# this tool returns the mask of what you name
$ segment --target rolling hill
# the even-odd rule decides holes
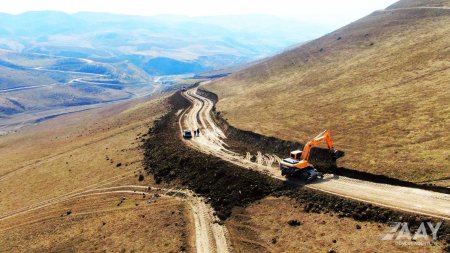
[[[342,28],[208,85],[207,89],[219,94],[218,109],[231,124],[240,128],[295,141],[305,142],[323,130],[331,129],[337,148],[346,151],[346,156],[339,161],[341,166],[416,182],[449,178],[450,172],[450,136],[447,129],[450,124],[450,7],[450,1],[424,1],[402,0],[384,10],[377,11]]]
[[[125,61],[105,63],[84,59],[9,52],[11,51],[0,50],[0,117],[12,117],[20,113],[33,113],[51,109],[93,104],[126,99],[142,94],[143,89],[148,93],[154,88],[152,78],[143,70],[129,62]]]
[[[54,11],[34,11],[17,15],[1,14],[0,23],[0,49],[4,49],[22,53],[34,53],[76,58],[88,58],[96,61],[127,60],[144,69],[152,63],[153,59],[166,58],[179,62],[172,71],[171,65],[164,65],[163,69],[148,68],[150,73],[160,75],[182,73],[200,72],[214,69],[218,67],[243,63],[276,53],[299,41],[306,41],[321,35],[331,29],[322,25],[312,25],[293,20],[266,15],[247,15],[204,17],[190,17],[171,15],[164,15],[147,17],[88,12],[70,14]],[[195,68],[178,68],[180,64],[190,65],[195,64]]]
[[[3,219],[8,213],[18,215],[0,221],[0,252],[97,252],[114,249],[124,252],[177,252],[181,246],[190,247],[195,246],[187,235],[194,226],[191,222],[189,205],[180,199],[170,198],[159,198],[150,204],[151,196],[143,198],[141,194],[127,194],[123,192],[112,192],[96,195],[82,193],[97,188],[121,189],[125,185],[156,186],[151,177],[145,176],[144,180],[137,180],[143,169],[140,161],[142,157],[136,137],[146,132],[154,120],[164,114],[166,107],[162,100],[145,98],[68,115],[53,119],[13,135],[0,137],[0,154],[2,162],[0,166],[0,191],[2,195],[0,210],[0,215]],[[78,198],[64,198],[73,193],[81,193]],[[118,206],[120,199],[126,196],[126,201]],[[175,221],[186,226],[174,226]]]
[[[132,98],[153,92],[161,85],[161,90],[171,90],[173,81],[158,82],[176,75],[185,76],[242,64],[276,53],[295,42],[309,40],[330,30],[320,25],[311,26],[298,21],[269,16],[254,15],[203,17],[190,17],[167,15],[147,17],[88,12],[71,14],[55,11],[33,11],[16,15],[0,14],[0,117],[4,119],[0,125],[0,134],[12,131],[4,129],[30,121],[28,116],[41,113],[37,120],[61,113],[66,107],[73,111],[76,106],[92,105]],[[44,111],[49,112],[42,117]],[[19,117],[25,120],[20,122]]]

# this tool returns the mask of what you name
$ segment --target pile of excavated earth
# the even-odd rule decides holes
[[[264,197],[274,192],[282,190],[284,187],[282,183],[254,171],[242,169],[213,156],[204,154],[189,148],[182,143],[177,126],[177,120],[176,111],[189,107],[189,102],[182,97],[178,92],[169,99],[172,106],[171,112],[156,121],[153,127],[149,132],[149,137],[144,144],[145,152],[145,157],[144,166],[154,177],[156,182],[178,180],[181,184],[186,186],[193,191],[206,197],[210,200],[212,205],[215,209],[219,218],[224,219],[230,215],[231,211],[234,206],[242,206]]]

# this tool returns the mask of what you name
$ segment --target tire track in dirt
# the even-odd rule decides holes
[[[326,174],[324,179],[307,185],[306,187],[359,201],[399,210],[450,220],[450,195],[419,189],[371,182],[328,174]],[[189,146],[202,152],[213,155],[227,161],[245,168],[256,170],[275,178],[282,180],[286,180],[286,178],[281,176],[278,168],[263,165],[263,157],[260,151],[257,155],[257,162],[253,163],[248,158],[252,156],[249,153],[244,156],[228,150],[224,141],[226,137],[217,125],[213,121],[210,113],[213,107],[213,103],[207,98],[201,96],[196,93],[198,88],[196,87],[183,93],[183,96],[190,101],[192,105],[182,113],[179,119],[180,129],[187,128],[195,129],[202,128],[202,135],[184,142]],[[279,157],[273,156],[275,160],[280,161]]]
[[[92,190],[98,187],[114,183],[123,179],[133,175],[140,170],[134,170],[132,171],[126,172],[110,178],[85,187],[83,187],[65,194],[45,200],[41,202],[25,207],[21,208],[0,216],[0,220],[1,222],[4,218],[30,211],[32,208],[36,208],[36,209],[56,203],[60,202],[61,200],[75,196],[87,191]]]
[[[120,134],[126,133],[134,130],[140,127],[141,126],[133,126],[133,127],[125,129],[92,141],[87,142],[83,144],[72,147],[69,149],[55,154],[47,155],[41,158],[35,160],[29,163],[23,165],[14,170],[5,173],[1,175],[0,176],[0,182],[17,173],[36,167],[40,164],[42,163],[51,161],[65,155],[69,153],[72,153],[82,148],[88,147],[92,145],[100,142],[114,137]]]
[[[116,194],[133,194],[145,196],[155,193],[161,196],[177,198],[188,202],[194,220],[195,230],[196,251],[202,253],[210,253],[208,252],[222,253],[231,252],[231,247],[228,238],[228,232],[224,226],[219,225],[218,221],[214,215],[214,211],[210,205],[206,203],[204,199],[195,195],[193,192],[186,190],[161,188],[136,185],[124,185],[101,188],[96,188],[87,190],[73,194],[65,195],[47,201],[38,205],[30,206],[0,217],[0,222],[5,220],[50,206],[70,201],[76,199],[92,196]],[[18,224],[0,230],[3,231],[18,227],[49,219],[55,217],[47,217]],[[89,213],[101,212],[103,211],[93,211]],[[89,214],[86,212],[80,214]]]
[[[49,206],[59,204],[77,199],[86,197],[103,195],[114,194],[130,194],[147,195],[151,193],[148,191],[145,192],[141,190],[148,189],[148,187],[143,187],[143,189],[140,189],[141,186],[118,186],[120,187],[100,188],[92,190],[89,190],[78,195],[72,196],[69,198],[64,198],[59,201],[54,202],[48,205],[44,205],[36,207],[33,207],[23,212],[2,218],[1,220],[6,220],[15,217],[15,216],[38,210]],[[37,222],[51,218],[55,218],[52,216],[48,217],[31,221],[31,222],[24,223],[11,227],[6,228],[4,229],[0,229],[2,231],[21,226]],[[39,211],[38,216],[46,213],[40,212]],[[49,211],[48,213],[52,213],[55,211]],[[93,211],[90,213],[94,213],[97,211]],[[133,187],[137,188],[133,190]],[[30,216],[26,217],[30,219]]]

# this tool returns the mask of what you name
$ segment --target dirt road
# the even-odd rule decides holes
[[[360,201],[371,203],[376,205],[434,217],[443,219],[450,220],[450,195],[418,189],[370,182],[334,175],[327,174],[324,179],[305,186],[310,188],[349,198]],[[181,129],[201,129],[200,137],[195,137],[190,140],[186,141],[187,145],[202,152],[213,155],[240,166],[259,171],[277,179],[286,180],[281,174],[277,166],[274,162],[279,158],[270,154],[266,155],[258,154],[257,159],[257,163],[250,161],[249,154],[238,154],[227,149],[226,145],[223,141],[226,137],[219,127],[215,124],[211,117],[210,113],[213,107],[213,102],[206,98],[196,94],[197,88],[194,88],[182,93],[192,103],[191,107],[180,114],[179,124]]]
[[[32,212],[53,205],[80,198],[97,195],[117,195],[122,196],[130,194],[144,195],[148,195],[149,199],[163,197],[173,197],[188,202],[190,207],[195,226],[195,232],[196,252],[203,253],[222,253],[231,252],[231,247],[228,239],[228,233],[225,227],[218,224],[212,208],[209,204],[206,204],[205,200],[197,196],[190,191],[186,190],[161,188],[153,187],[149,188],[145,186],[135,185],[124,185],[120,186],[96,188],[80,191],[54,198],[44,202],[15,211],[0,217],[0,222],[22,215],[27,215]],[[20,226],[35,223],[36,220],[23,222],[22,219],[17,219],[18,222],[9,223],[6,227],[0,225],[0,231],[8,230]],[[108,183],[113,182],[109,179]],[[40,212],[40,215],[46,215]],[[49,217],[44,218],[48,219]]]

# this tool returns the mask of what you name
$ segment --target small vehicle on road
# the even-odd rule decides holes
[[[184,129],[186,130],[183,130],[182,134],[184,139],[191,139],[192,137],[192,131],[188,129]]]

